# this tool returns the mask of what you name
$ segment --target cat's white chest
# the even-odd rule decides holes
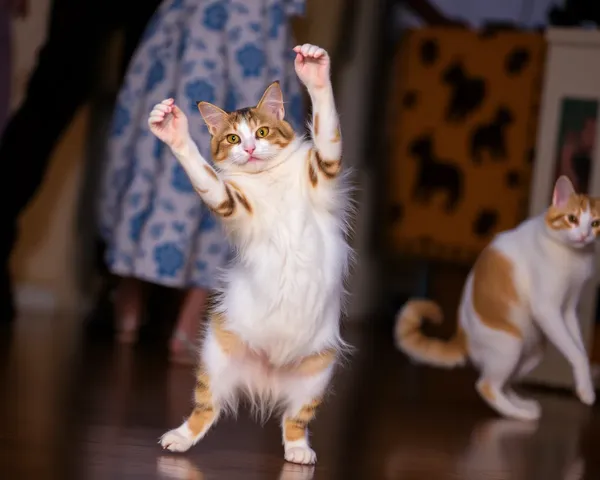
[[[568,281],[571,286],[570,290],[576,290],[578,296],[580,288],[593,276],[594,258],[593,254],[588,254],[584,255],[577,255],[572,260],[571,267],[565,269]]]
[[[254,213],[247,223],[239,227],[238,240],[242,246],[239,260],[230,271],[225,298],[226,308],[233,326],[253,348],[264,351],[275,363],[283,363],[290,358],[312,352],[317,344],[324,344],[338,329],[346,245],[336,218],[329,212],[321,211],[312,203],[301,177],[303,171],[292,171],[278,182],[274,180],[267,188],[258,184],[239,184],[252,202]]]
[[[566,288],[570,285],[580,285],[591,277],[593,273],[594,259],[594,254],[591,252],[584,252],[565,248],[561,246],[552,245],[552,248],[547,248],[545,252],[544,263],[540,262],[541,272],[551,268],[554,270],[554,275],[550,275],[548,271],[548,281],[564,283]]]

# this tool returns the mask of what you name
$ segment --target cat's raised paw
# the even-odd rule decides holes
[[[184,434],[177,429],[170,431],[166,433],[161,437],[159,442],[163,449],[168,450],[172,452],[184,452],[188,450],[193,445],[193,441]]]
[[[306,446],[298,446],[294,447],[290,447],[285,450],[285,460],[289,462],[298,464],[307,465],[311,465],[316,463],[316,453],[310,447]]]
[[[293,50],[296,54],[295,65],[296,72],[301,81],[305,84],[307,88],[321,88],[325,86],[330,82],[329,78],[330,68],[330,59],[328,53],[322,48],[311,44],[297,45]]]
[[[323,48],[319,47],[316,45],[311,45],[310,43],[306,43],[303,45],[298,45],[294,47],[294,52],[298,53],[304,57],[311,58],[316,58],[327,57],[327,51]]]

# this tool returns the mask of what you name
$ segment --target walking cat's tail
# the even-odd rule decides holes
[[[467,359],[467,351],[466,338],[464,332],[459,326],[455,334],[451,339],[446,341],[426,336],[421,330],[421,324],[425,318],[439,325],[443,320],[443,315],[441,309],[435,302],[428,300],[419,300],[415,299],[407,302],[397,315],[394,334],[396,346],[415,361],[446,368],[451,368],[464,365]]]

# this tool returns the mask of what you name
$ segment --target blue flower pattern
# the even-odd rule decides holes
[[[183,31],[178,44],[177,54],[176,55],[178,60],[182,58],[188,45],[190,36],[190,31],[186,27]]]
[[[152,211],[151,204],[147,208],[133,216],[130,222],[130,231],[129,236],[133,241],[137,242],[140,238],[143,230],[150,215]]]
[[[185,0],[171,0],[170,7],[169,5],[169,10],[175,10],[183,8],[185,2],[183,1]]]
[[[190,119],[190,131],[204,157],[210,160],[210,137],[197,109],[196,101],[209,101],[229,111],[256,104],[269,83],[279,79],[285,93],[287,119],[300,132],[304,121],[301,89],[293,68],[293,55],[287,55],[292,45],[289,16],[303,14],[305,0],[256,0],[250,3],[239,0],[164,0],[147,27],[129,69],[113,113],[102,192],[98,203],[99,221],[98,229],[108,244],[106,262],[112,273],[123,276],[132,276],[155,283],[180,288],[195,286],[214,288],[218,286],[219,271],[232,255],[219,222],[194,191],[189,179],[168,148],[147,131],[147,116],[153,105],[172,96]]]
[[[233,89],[229,88],[227,91],[223,107],[224,110],[228,112],[234,111],[236,109],[237,101],[237,96]]]
[[[148,73],[146,84],[146,91],[149,92],[151,91],[164,80],[165,74],[165,67],[162,61],[157,58],[152,64]]]
[[[198,101],[204,101],[213,103],[215,100],[215,86],[204,79],[195,79],[186,84],[185,89],[185,94],[190,104],[195,108]]]
[[[179,192],[184,193],[193,193],[194,189],[187,175],[182,167],[177,163],[173,163],[172,177],[171,184],[173,188]]]
[[[203,210],[199,224],[199,231],[210,231],[216,228],[217,224],[217,221],[209,210]]]
[[[165,242],[167,243],[160,244],[155,247],[153,256],[156,263],[157,271],[160,276],[173,277],[185,266],[185,258],[182,250],[173,242]]]
[[[236,55],[238,62],[242,68],[242,73],[244,77],[259,77],[266,64],[266,55],[263,49],[252,43],[248,43],[238,50]]]
[[[278,3],[273,5],[269,8],[269,20],[270,24],[269,35],[270,38],[277,38],[280,27],[285,25],[286,19],[285,10],[281,4]]]
[[[228,17],[228,13],[226,5],[222,0],[207,7],[204,13],[204,19],[203,23],[206,28],[210,30],[218,31],[222,31],[227,23]]]
[[[113,116],[112,125],[112,135],[117,137],[123,134],[126,128],[130,125],[131,121],[131,117],[130,112],[123,104],[117,103]]]

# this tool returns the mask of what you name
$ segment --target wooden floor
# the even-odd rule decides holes
[[[537,480],[600,478],[600,412],[583,406],[570,393],[526,392],[542,400],[544,416],[538,425],[499,419],[479,400],[473,389],[474,373],[467,369],[453,372],[428,369],[408,364],[403,356],[394,350],[389,334],[348,328],[346,336],[357,348],[357,353],[336,378],[332,393],[313,425],[313,443],[320,461],[315,469],[284,464],[278,422],[273,419],[261,427],[242,410],[237,420],[225,419],[188,453],[175,455],[163,452],[156,441],[165,430],[178,425],[189,409],[193,379],[191,370],[168,367],[163,349],[150,344],[133,349],[117,348],[106,342],[84,340],[68,318],[22,317],[12,333],[0,333],[0,478],[9,480],[48,479],[254,479],[413,480],[478,479]]]

